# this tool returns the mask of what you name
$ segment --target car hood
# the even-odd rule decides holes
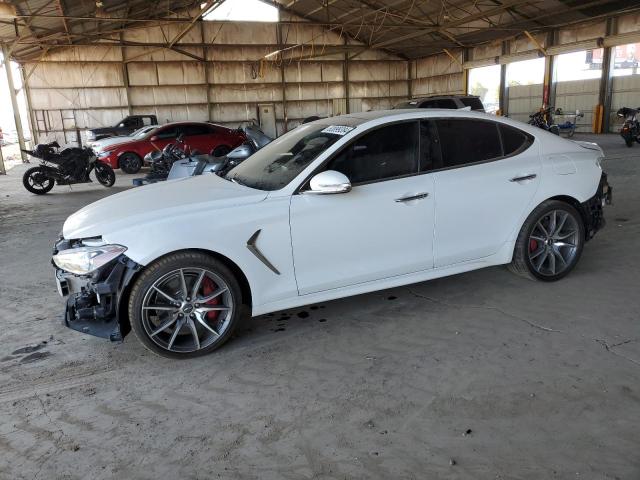
[[[133,140],[135,137],[127,136],[117,136],[115,137],[111,137],[107,139],[98,140],[92,143],[92,148],[97,151],[101,151],[107,147],[129,142]]]
[[[63,225],[63,236],[67,239],[75,239],[102,236],[108,237],[110,233],[162,219],[196,211],[209,211],[260,202],[266,198],[268,192],[254,189],[231,182],[211,174],[157,183],[136,188],[113,195],[88,205],[70,216]]]

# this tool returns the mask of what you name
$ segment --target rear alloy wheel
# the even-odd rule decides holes
[[[518,274],[545,281],[553,281],[558,280],[568,274],[576,265],[582,252],[585,239],[585,232],[582,218],[576,209],[564,202],[552,200],[543,203],[535,209],[525,222],[518,237],[510,269]]]
[[[241,301],[240,289],[234,276],[224,264],[204,254],[185,252],[170,255],[149,266],[136,282],[132,290],[129,305],[129,314],[133,331],[146,347],[160,355],[173,358],[190,358],[206,354],[221,346],[231,335],[238,321]]]
[[[124,153],[119,159],[119,166],[122,171],[128,174],[134,174],[139,172],[142,167],[143,162],[141,158],[137,154],[133,153]]]
[[[46,171],[41,167],[39,166],[28,169],[23,176],[23,185],[29,192],[40,195],[48,193],[54,186],[54,179],[47,175]]]

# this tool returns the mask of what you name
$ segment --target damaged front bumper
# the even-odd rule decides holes
[[[130,329],[129,324],[123,320],[126,315],[121,314],[121,299],[134,274],[142,267],[123,254],[89,275],[79,275],[71,273],[56,267],[55,276],[59,294],[67,299],[64,320],[65,325],[71,329],[113,341],[122,341]],[[70,241],[62,239],[54,247],[54,254],[62,250],[73,248]]]
[[[612,204],[613,198],[613,190],[608,181],[607,174],[603,172],[595,195],[581,205],[582,214],[585,225],[585,230],[586,240],[593,238],[597,232],[605,226],[606,222],[604,216],[604,206]]]

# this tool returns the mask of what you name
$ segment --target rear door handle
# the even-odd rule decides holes
[[[517,182],[535,179],[537,176],[537,174],[530,174],[528,175],[515,177],[510,179],[511,182]]]
[[[426,192],[414,195],[395,199],[395,202],[408,202],[410,201],[423,199],[428,197],[429,193]]]

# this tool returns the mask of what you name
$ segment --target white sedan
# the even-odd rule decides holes
[[[516,273],[546,282],[561,279],[576,266],[586,242],[604,225],[603,206],[612,194],[600,165],[604,153],[596,144],[570,141],[516,121],[467,111],[439,110],[398,110],[338,116],[305,124],[273,141],[223,177],[208,175],[152,185],[113,195],[83,208],[68,218],[53,256],[59,292],[67,298],[65,322],[70,328],[119,341],[132,329],[143,344],[160,355],[184,359],[213,351],[228,339],[238,323],[242,305],[247,305],[254,316],[289,308],[442,277],[493,265],[506,264]]]
[[[103,152],[106,147],[141,139],[145,137],[150,132],[158,127],[158,125],[150,125],[148,126],[144,126],[130,134],[125,136],[114,136],[105,138],[86,143],[97,153]]]

